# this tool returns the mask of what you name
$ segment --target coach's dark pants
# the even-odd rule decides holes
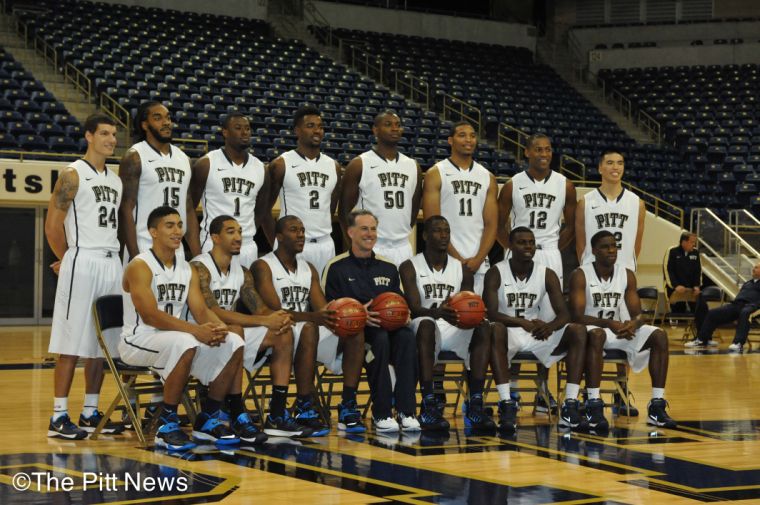
[[[415,336],[411,328],[405,327],[390,333],[384,329],[371,327],[365,327],[365,341],[370,347],[371,355],[367,354],[365,363],[371,394],[373,416],[377,419],[392,417],[392,406],[394,401],[397,412],[407,415],[414,415],[416,407],[415,393],[417,378],[417,353]],[[389,364],[394,366],[396,378],[395,389],[391,384]]]
[[[732,302],[720,307],[707,311],[699,311],[696,315],[696,322],[698,330],[697,338],[704,343],[708,342],[711,338],[713,333],[718,326],[737,321],[736,331],[733,342],[742,344],[746,343],[748,332],[749,334],[749,317],[754,311],[758,310],[758,306],[754,305]]]

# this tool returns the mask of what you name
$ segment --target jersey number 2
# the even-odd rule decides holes
[[[319,195],[318,191],[314,190],[309,192],[310,201],[309,205],[310,209],[319,209]]]

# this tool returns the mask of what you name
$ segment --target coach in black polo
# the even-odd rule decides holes
[[[369,312],[368,324],[365,330],[365,341],[371,346],[364,359],[372,398],[373,423],[377,432],[410,431],[420,430],[420,426],[415,414],[415,394],[417,357],[415,336],[407,325],[391,333],[379,327],[374,313]],[[377,219],[369,210],[355,210],[349,214],[347,232],[352,244],[349,250],[330,261],[323,272],[323,282],[325,294],[328,300],[344,297],[351,297],[368,306],[372,299],[382,293],[389,291],[401,293],[399,273],[393,263],[375,255],[373,248],[377,240]],[[395,390],[391,383],[389,364],[393,365],[396,377]],[[392,415],[392,398],[397,412],[397,418]]]

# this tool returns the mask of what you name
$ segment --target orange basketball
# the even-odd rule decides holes
[[[477,327],[485,318],[486,314],[486,308],[483,299],[478,295],[471,291],[462,291],[452,296],[447,304],[458,313],[458,327],[464,329],[469,329]]]
[[[378,312],[378,318],[381,321],[380,326],[387,331],[394,331],[404,326],[409,318],[409,308],[403,296],[393,292],[385,292],[374,298],[369,308],[369,311]]]
[[[356,335],[363,330],[366,324],[367,314],[363,305],[353,298],[345,297],[331,301],[326,308],[329,310],[334,310],[337,321],[334,333],[340,337],[351,337]]]

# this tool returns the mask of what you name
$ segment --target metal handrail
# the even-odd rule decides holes
[[[570,181],[581,183],[585,185],[588,182],[586,178],[586,164],[577,159],[565,154],[561,154],[560,159],[560,172],[567,177]],[[567,166],[567,162],[580,166],[580,173],[574,171]]]
[[[644,111],[639,109],[637,120],[638,124],[644,127],[649,135],[656,140],[658,145],[662,144],[662,131],[660,123],[653,117]]]
[[[113,118],[116,122],[122,126],[131,134],[132,130],[132,120],[130,112],[115,100],[115,99],[105,92],[101,92],[100,97],[100,106],[106,114]]]
[[[745,209],[729,209],[729,224],[740,236],[749,237],[756,239],[760,234],[760,221],[751,213]],[[743,224],[739,222],[743,220],[754,224]]]
[[[485,136],[485,129],[483,125],[481,112],[478,107],[449,94],[444,94],[443,99],[443,114],[444,120],[449,120],[452,116],[448,114],[458,114],[458,120],[466,120],[476,125],[476,132],[480,138]],[[465,109],[471,111],[472,115],[468,114]]]
[[[36,52],[40,53],[46,63],[51,64],[57,73],[59,71],[58,66],[58,54],[54,47],[50,46],[41,36],[36,36],[33,41],[33,48]]]
[[[64,79],[70,82],[87,97],[88,102],[92,100],[92,83],[91,79],[73,65],[70,63],[66,63],[64,70]]]
[[[718,217],[713,211],[708,208],[694,208],[691,212],[691,230],[696,233],[699,238],[700,243],[704,245],[727,265],[735,275],[737,281],[742,281],[746,280],[737,269],[726,260],[721,253],[718,252],[703,239],[699,227],[699,219],[694,217],[703,212],[710,216],[716,222],[722,226],[725,238],[733,238],[736,242],[737,246],[741,246],[749,253],[756,258],[760,258],[760,253],[750,244],[745,240],[735,231]]]
[[[304,4],[303,12],[307,18],[307,21],[317,26],[321,29],[325,30],[326,36],[326,45],[333,45],[333,37],[332,28],[329,22],[313,2],[307,0]],[[311,16],[306,16],[308,14]]]
[[[611,89],[608,94],[605,94],[605,99],[610,103],[622,114],[628,119],[631,120],[632,118],[632,104],[630,100],[624,95],[615,89]]]
[[[350,65],[357,70],[369,77],[384,83],[384,64],[383,60],[354,45],[350,45],[351,54],[350,61]],[[363,67],[359,66],[363,63]]]
[[[525,143],[521,142],[521,138],[527,139],[528,135],[526,132],[504,122],[500,122],[497,129],[497,149],[501,150],[505,150],[505,142],[514,146],[515,150],[516,161],[521,164],[524,153]],[[508,136],[508,132],[514,132],[516,135],[515,140]]]
[[[184,149],[197,149],[193,147],[192,148],[192,144],[196,144],[200,145],[200,149],[204,154],[208,153],[208,141],[204,139],[178,138],[173,138],[171,142],[173,145],[178,146],[186,145]]]
[[[411,73],[396,69],[394,72],[394,89],[396,93],[406,96],[415,102],[425,105],[426,109],[430,110],[431,103],[429,85],[427,81],[423,80]],[[408,94],[404,93],[408,88]],[[400,78],[399,74],[403,74]],[[404,79],[408,79],[407,83]]]

